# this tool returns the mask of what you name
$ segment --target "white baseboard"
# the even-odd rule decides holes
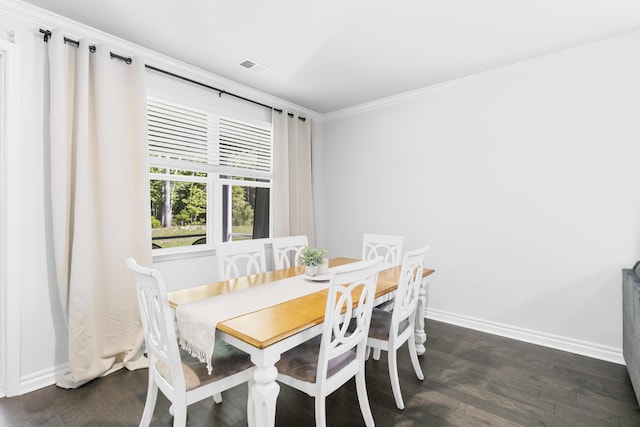
[[[497,335],[577,354],[610,362],[625,365],[622,349],[597,344],[549,334],[537,331],[512,326],[442,311],[440,310],[427,308],[426,313],[426,318]]]
[[[67,363],[44,370],[20,377],[20,395],[21,395],[40,389],[55,384],[59,378],[69,372],[69,367]]]

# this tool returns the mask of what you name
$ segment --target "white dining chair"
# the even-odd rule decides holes
[[[302,249],[308,245],[308,240],[306,235],[275,238],[271,240],[273,252],[275,268],[280,269],[298,266],[298,258]]]
[[[378,272],[382,258],[342,266],[330,272],[330,281],[322,333],[298,346],[282,354],[276,365],[279,381],[297,389],[315,398],[315,416],[316,426],[322,427],[326,426],[326,415],[325,398],[355,376],[356,388],[360,407],[366,426],[373,427],[374,423],[367,395],[365,379],[365,348],[375,294]]]
[[[245,240],[224,242],[216,246],[216,254],[218,269],[218,276],[220,281],[231,280],[239,277],[266,272],[265,244],[270,239],[255,239],[253,240]]]
[[[394,265],[401,265],[402,257],[404,237],[399,235],[389,235],[365,233],[363,239],[362,259],[371,259],[381,255],[384,259],[384,262]],[[393,298],[379,305],[378,308],[390,311],[393,309],[394,301]],[[373,356],[375,360],[379,360],[380,356],[380,350],[375,348]]]
[[[405,409],[401,393],[397,368],[397,350],[407,341],[412,365],[418,379],[423,380],[424,376],[419,363],[415,340],[415,328],[416,312],[422,279],[425,255],[429,248],[428,245],[420,249],[408,252],[404,255],[397,289],[395,293],[393,312],[378,308],[373,308],[372,319],[367,344],[368,348],[388,351],[388,364],[390,380],[396,405],[400,409]]]
[[[372,259],[382,255],[385,263],[389,263],[395,265],[400,265],[402,260],[402,256],[404,237],[396,235],[389,235],[365,233],[363,239],[362,260]]]
[[[253,365],[248,354],[222,341],[216,342],[211,364],[213,370],[209,373],[206,365],[179,348],[174,325],[174,318],[170,308],[163,278],[159,271],[138,265],[133,258],[128,258],[125,263],[133,273],[136,285],[139,306],[149,364],[149,374],[147,395],[140,426],[148,426],[151,421],[157,398],[158,388],[172,404],[170,410],[174,417],[173,426],[182,426],[186,424],[187,406],[211,396],[217,404],[221,401],[220,393],[240,384],[252,382]],[[247,410],[249,414],[253,413],[252,399],[248,399]]]

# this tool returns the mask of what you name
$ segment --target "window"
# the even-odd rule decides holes
[[[148,129],[149,137],[152,242],[153,249],[173,248],[250,238],[269,237],[270,192],[272,175],[272,131],[270,127],[245,122],[210,112],[184,106],[155,98],[148,98]]]

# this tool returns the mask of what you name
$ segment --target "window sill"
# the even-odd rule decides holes
[[[215,255],[215,250],[213,247],[206,245],[196,245],[200,247],[186,247],[178,248],[156,249],[152,250],[152,258],[154,265],[155,263],[202,257],[210,257]]]

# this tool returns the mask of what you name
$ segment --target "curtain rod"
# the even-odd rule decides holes
[[[274,107],[230,92],[209,85],[175,73],[168,71],[146,64],[145,65],[146,68],[186,81],[190,83],[205,87],[214,91],[218,92],[220,98],[223,94],[227,95],[270,109],[282,114],[283,110]],[[306,117],[301,117],[297,117],[302,121],[306,121]],[[292,112],[287,114],[291,117],[293,116]]]
[[[171,76],[215,91],[218,92],[220,98],[224,94],[270,109],[282,114],[283,110],[250,99],[206,84],[156,67],[146,64],[145,63],[145,68]],[[123,56],[110,52],[111,59],[116,58],[125,61],[128,65],[132,62],[131,58]],[[48,30],[41,29],[39,30],[44,36],[44,41],[47,42],[52,33]],[[64,41],[79,47],[79,41],[74,40],[64,37]],[[95,46],[89,46],[91,52],[95,52]],[[298,119],[302,121],[306,121],[306,117],[298,117]],[[293,117],[293,113],[288,113],[289,117]]]
[[[132,58],[123,56],[112,52],[110,52],[110,58],[113,59],[115,58],[123,61],[128,64],[132,64]],[[52,34],[50,30],[39,29],[38,31],[44,35],[44,42],[47,43]],[[79,41],[70,39],[66,37],[63,37],[64,42],[74,45],[75,47],[79,47],[80,43]],[[89,47],[90,52],[95,52],[96,46],[91,44]]]
[[[190,83],[198,85],[212,90],[218,92],[220,98],[224,94],[270,109],[282,114],[282,110],[244,97],[209,85],[189,78],[172,72],[168,71],[146,64],[145,65],[146,68],[186,81]]]

